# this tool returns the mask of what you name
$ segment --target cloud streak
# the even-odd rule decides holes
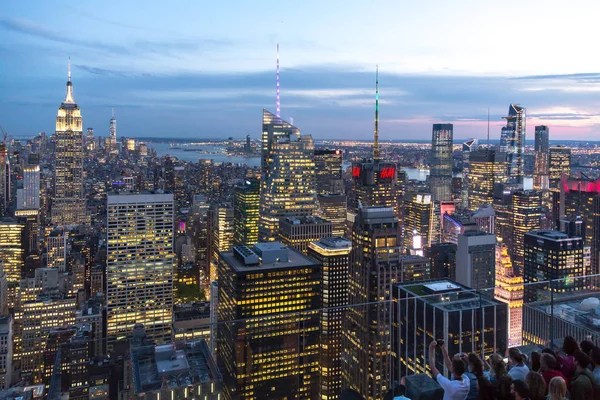
[[[201,53],[208,50],[232,46],[234,42],[230,40],[222,39],[188,38],[175,38],[167,40],[135,40],[129,43],[121,44],[116,44],[93,40],[80,39],[79,36],[55,31],[43,25],[27,20],[1,18],[0,27],[6,30],[57,43],[80,47],[90,50],[99,51],[124,56],[156,56],[181,58],[181,53],[186,54],[192,52]],[[99,71],[104,69],[100,67],[91,67]],[[114,75],[116,71],[112,70],[110,74]]]

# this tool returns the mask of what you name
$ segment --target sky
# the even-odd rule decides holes
[[[199,138],[260,137],[262,108],[275,111],[276,44],[280,44],[281,117],[292,118],[303,134],[310,134],[316,139],[371,139],[373,134],[375,70],[379,64],[380,132],[381,140],[430,139],[432,123],[454,123],[454,139],[485,138],[490,109],[490,137],[498,139],[510,102],[527,107],[527,139],[533,139],[534,125],[549,125],[551,139],[600,140],[600,55],[597,50],[597,16],[600,12],[600,3],[593,0],[502,0],[478,0],[364,1],[360,0],[246,1],[158,1],[136,2],[105,0],[76,1],[33,1],[6,1],[0,3],[0,125],[13,136],[24,136],[53,131],[56,112],[65,95],[68,60],[71,56],[74,96],[82,111],[84,126],[94,128],[96,135],[107,136],[112,107],[118,122],[118,136]]]

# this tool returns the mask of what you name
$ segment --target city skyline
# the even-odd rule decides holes
[[[4,110],[0,124],[14,136],[32,136],[41,131],[53,132],[48,122],[56,110],[56,95],[64,82],[67,56],[72,56],[76,100],[85,110],[84,127],[93,127],[99,135],[107,135],[112,107],[119,122],[120,136],[198,138],[260,136],[260,127],[255,121],[262,108],[275,110],[275,46],[280,42],[281,64],[281,117],[292,117],[303,132],[317,139],[347,138],[365,140],[371,138],[375,64],[380,64],[381,140],[427,139],[432,123],[454,123],[456,140],[486,136],[488,106],[491,112],[491,139],[498,139],[507,102],[520,104],[528,109],[528,138],[533,138],[534,125],[549,125],[555,139],[585,139],[600,131],[597,95],[599,73],[594,73],[595,59],[576,38],[591,34],[590,25],[581,20],[594,13],[577,14],[579,23],[563,31],[525,29],[522,36],[531,46],[518,46],[518,63],[508,61],[497,48],[507,39],[498,33],[505,1],[478,11],[464,1],[452,7],[438,2],[434,10],[426,5],[380,5],[390,11],[383,14],[357,2],[333,21],[328,18],[341,3],[321,4],[319,15],[314,15],[315,4],[294,10],[289,5],[266,2],[260,7],[240,4],[237,13],[212,4],[206,11],[191,3],[163,11],[151,5],[142,11],[131,5],[107,4],[104,12],[92,11],[93,5],[59,6],[42,4],[32,10],[18,4],[8,4],[0,18],[0,28],[8,39],[0,50],[7,62],[0,68]],[[549,24],[577,12],[578,8],[562,5],[542,10],[520,3],[518,21],[525,26],[539,14]],[[87,28],[73,35],[66,22],[76,20]],[[474,26],[462,27],[459,22],[468,17]],[[416,34],[419,40],[401,40]],[[399,15],[404,24],[392,23]],[[564,42],[561,52],[551,51]]]

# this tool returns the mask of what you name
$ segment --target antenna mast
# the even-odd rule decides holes
[[[379,121],[378,108],[378,64],[376,70],[376,91],[375,114],[375,123],[374,134],[373,157],[374,160],[378,160],[380,156],[379,147],[379,136],[378,125]]]
[[[276,117],[280,119],[280,73],[279,52],[279,43],[277,43],[277,49],[276,70]]]

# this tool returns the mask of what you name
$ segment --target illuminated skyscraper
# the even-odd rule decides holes
[[[52,224],[57,225],[80,225],[86,223],[86,213],[83,189],[83,136],[81,112],[73,97],[73,86],[71,81],[70,62],[69,66],[66,96],[59,109],[56,121],[55,144],[54,194],[52,201]]]
[[[453,144],[453,124],[433,124],[432,139],[431,162],[431,169],[429,178],[431,191],[434,201],[441,201],[452,200],[452,170],[453,162],[452,158]]]
[[[470,170],[470,153],[476,150],[477,146],[477,139],[470,139],[462,144],[462,158],[463,164],[462,181],[462,185],[461,200],[463,209],[469,209],[469,202]]]
[[[23,189],[17,189],[17,209],[39,210],[40,206],[40,175],[39,156],[31,154],[29,158],[29,163],[23,167]]]
[[[210,230],[211,249],[210,268],[210,281],[218,280],[218,273],[219,253],[229,251],[233,245],[234,237],[234,209],[230,202],[212,205],[209,210],[209,214],[211,219]]]
[[[527,191],[517,191],[512,196],[512,244],[512,255],[511,253],[513,265],[518,274],[522,274],[524,265],[524,235],[533,230],[540,228],[541,208],[541,192],[537,191],[525,190]]]
[[[505,154],[493,149],[482,148],[470,153],[469,172],[469,184],[468,188],[469,194],[469,210],[474,211],[484,205],[493,203],[494,185],[500,183],[506,182],[506,158]]]
[[[233,244],[250,246],[258,242],[258,228],[260,204],[260,186],[258,181],[254,180],[246,180],[242,185],[235,188],[234,199],[234,235]]]
[[[325,194],[317,196],[319,206],[318,211],[318,216],[332,223],[332,236],[336,237],[339,236],[345,236],[347,228],[347,196],[344,194]]]
[[[562,174],[569,176],[571,173],[571,149],[564,146],[554,146],[549,148],[549,186],[553,189],[560,189],[559,186]]]
[[[342,150],[323,150],[319,149],[315,151],[315,166],[316,190],[318,195],[327,194],[337,194],[344,193],[344,185],[342,177]]]
[[[218,316],[217,349],[219,368],[223,375],[225,399],[317,399],[319,390],[319,336],[321,296],[321,265],[314,260],[277,242],[257,243],[252,249],[245,246],[235,246],[232,251],[221,253],[219,257]]]
[[[581,230],[585,246],[590,247],[591,255],[591,262],[592,274],[600,274],[600,180],[592,181],[583,177],[578,179],[572,178],[567,178],[560,183],[561,190],[560,194],[561,202],[558,206],[561,210],[561,219],[573,220],[580,216],[583,222],[583,226]]]
[[[309,244],[324,238],[332,236],[332,223],[318,217],[288,217],[280,219],[279,239],[282,244],[295,249],[305,254],[307,253]]]
[[[546,191],[549,187],[549,131],[548,126],[535,126],[535,163],[533,181],[533,189]]]
[[[506,244],[500,244],[496,246],[496,281],[494,294],[496,299],[505,303],[508,305],[508,347],[520,346],[522,343],[522,318],[523,296],[524,287],[523,284],[523,276],[515,274]]]
[[[523,179],[524,155],[524,149],[526,137],[526,109],[516,104],[510,104],[508,114],[508,116],[503,118],[508,122],[506,126],[501,129],[500,150],[506,152],[507,169],[508,183],[522,183]]]
[[[339,237],[325,238],[309,244],[308,255],[322,264],[322,275],[320,350],[320,360],[319,364],[320,372],[320,399],[336,399],[340,396],[342,387],[341,371],[342,367],[340,355],[342,351],[342,323],[348,302],[348,278],[349,258],[352,246],[350,241]]]
[[[264,109],[263,112],[263,137],[261,187],[261,193],[259,227],[259,241],[271,241],[276,240],[279,226],[279,219],[288,216],[311,216],[316,208],[314,145],[312,137],[308,135],[301,136],[299,129]]]
[[[585,279],[577,278],[590,274],[589,267],[584,267],[584,240],[579,237],[570,237],[566,234],[558,231],[536,230],[525,234],[524,239],[525,264],[524,271],[524,299],[525,303],[542,300],[550,300],[550,291],[557,293],[571,292],[586,289],[589,283]],[[550,280],[557,280],[550,284]]]
[[[112,109],[112,116],[110,120],[109,130],[110,148],[110,153],[118,153],[117,134],[117,122],[114,115],[114,109]]]
[[[107,199],[107,285],[107,329],[108,345],[112,346],[116,340],[127,339],[133,333],[134,325],[139,323],[143,324],[149,337],[160,342],[170,339],[172,322],[174,253],[173,246],[173,194],[108,194]]]
[[[430,247],[431,244],[439,241],[439,225],[438,220],[435,216],[434,211],[434,205],[431,194],[411,193],[405,193],[403,201],[403,218],[404,232],[411,233],[415,233],[421,236],[422,244],[423,247]],[[413,244],[408,240],[404,240],[404,246],[407,250]]]
[[[18,353],[21,376],[35,384],[39,384],[43,382],[44,363],[43,359],[46,340],[50,331],[54,328],[71,326],[75,324],[76,306],[76,297],[68,297],[52,298],[39,295],[35,300],[26,301],[20,305],[15,318],[22,325],[18,333],[22,339],[22,350]]]
[[[19,287],[22,271],[24,264],[23,231],[24,225],[19,223],[14,218],[5,217],[0,220],[0,262],[2,262],[8,285],[8,303],[9,307],[14,307],[18,299]]]
[[[376,77],[375,124],[374,134],[373,155],[373,159],[365,159],[361,162],[353,163],[352,168],[353,187],[349,200],[349,210],[356,215],[360,206],[367,207],[375,206],[392,207],[396,216],[400,217],[398,200],[397,175],[396,164],[391,162],[385,162],[380,159],[379,136],[378,81],[378,71]]]
[[[6,143],[0,143],[0,216],[8,215],[8,209],[10,205],[11,195],[11,182],[10,161],[8,155],[8,151]]]
[[[402,253],[401,240],[401,227],[392,207],[361,207],[358,211],[354,224],[352,239],[353,246],[350,260],[349,279],[349,295],[347,315],[343,322],[343,332],[342,377],[343,387],[354,389],[365,399],[382,399],[390,388],[391,379],[391,323],[392,299],[391,288],[393,283],[400,282],[402,271],[400,259]]]

